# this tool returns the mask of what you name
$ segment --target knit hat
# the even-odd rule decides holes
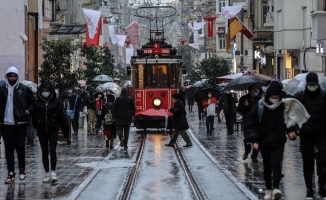
[[[306,84],[309,85],[317,85],[318,83],[318,75],[316,73],[312,72],[311,72],[307,74],[306,79]]]
[[[180,94],[176,93],[172,94],[172,97],[176,99],[180,99],[181,98]]]
[[[271,82],[268,88],[267,87],[266,95],[264,96],[280,95],[282,98],[283,94],[282,87],[278,82]]]

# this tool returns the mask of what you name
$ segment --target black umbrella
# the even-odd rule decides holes
[[[236,91],[247,90],[250,85],[254,85],[257,87],[261,87],[266,85],[266,82],[262,81],[259,79],[253,76],[241,76],[241,77],[234,79],[225,86],[224,90],[234,90]]]
[[[195,99],[198,103],[198,101],[202,101],[203,99],[207,97],[207,93],[210,92],[213,94],[211,95],[217,99],[221,98],[220,97],[220,91],[218,89],[210,88],[203,88],[195,92]]]

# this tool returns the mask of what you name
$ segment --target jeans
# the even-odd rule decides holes
[[[71,120],[71,122],[73,129],[74,132],[78,132],[79,126],[79,112],[76,111],[75,116],[74,114],[74,119]]]
[[[16,150],[18,159],[18,163],[19,169],[25,169],[25,155],[26,157],[25,151],[26,131],[27,130],[26,125],[27,124],[21,124],[19,125],[3,125],[2,134],[2,135],[4,142],[7,167],[8,172],[14,172],[14,150]]]
[[[130,127],[130,125],[116,125],[116,132],[120,140],[122,139],[120,138],[124,138],[124,146],[127,147],[128,147],[128,142]]]
[[[58,138],[58,133],[56,132],[48,133],[42,132],[38,132],[38,135],[41,148],[42,152],[42,160],[45,171],[45,172],[49,172],[49,145],[50,147],[51,166],[51,170],[55,172],[57,160],[56,150]]]
[[[213,130],[214,120],[214,116],[206,116],[206,124],[207,132],[211,132]]]
[[[284,148],[284,145],[283,145],[276,147],[272,147],[261,145],[260,144],[260,149],[263,160],[264,174],[265,183],[266,187],[267,190],[271,190],[274,189],[275,188],[279,189],[279,185],[281,177],[281,173]],[[273,177],[273,188],[272,187],[272,175]]]

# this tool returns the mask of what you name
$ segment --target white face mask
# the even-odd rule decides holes
[[[313,91],[312,92],[317,90],[318,89],[318,85],[308,85],[307,88],[309,91]]]
[[[208,95],[209,98],[213,97],[211,96],[213,95]]]
[[[50,96],[50,92],[42,92],[42,96],[45,98],[48,98]]]
[[[269,98],[269,101],[274,104],[278,102],[280,99]]]

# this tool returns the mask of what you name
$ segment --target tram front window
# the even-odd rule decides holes
[[[166,66],[162,67],[159,67],[158,74],[158,78],[159,82],[157,83],[159,83],[158,87],[168,87],[168,77],[166,71],[167,73]]]
[[[152,65],[147,68],[147,87],[168,87],[168,82],[167,65]]]

